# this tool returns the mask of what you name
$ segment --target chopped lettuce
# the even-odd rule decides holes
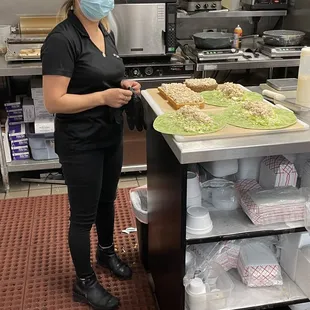
[[[240,97],[234,97],[233,99],[226,96],[222,91],[218,90],[213,90],[215,91],[205,91],[201,93],[202,96],[206,104],[209,105],[221,107],[229,107],[229,106],[241,103],[248,101],[261,101],[263,100],[263,96],[258,93],[254,92],[247,91]]]
[[[226,112],[227,123],[234,126],[249,129],[257,129],[268,130],[285,128],[289,127],[293,125],[298,121],[294,113],[288,110],[280,108],[272,107],[272,113],[264,115],[259,115],[252,113],[243,106],[245,105],[238,105],[233,108],[229,108]],[[261,102],[258,104],[267,105],[267,103]]]
[[[169,112],[164,114],[157,117],[154,122],[153,126],[155,130],[164,134],[187,136],[205,134],[213,133],[218,131],[222,129],[226,126],[226,121],[224,115],[214,115],[206,114],[210,117],[210,121],[203,123],[192,118],[188,116],[182,115],[176,112]]]
[[[227,98],[221,91],[217,90],[212,90],[214,91],[205,91],[201,93],[202,96],[205,101],[206,104],[216,106],[223,107],[227,107],[235,103],[232,99]]]

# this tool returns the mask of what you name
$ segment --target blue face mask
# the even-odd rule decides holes
[[[92,21],[100,21],[100,20],[108,15],[110,11],[112,11],[114,7],[114,0],[80,0],[80,8],[82,12],[86,18]]]

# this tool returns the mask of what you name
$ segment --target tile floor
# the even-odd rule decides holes
[[[10,176],[10,192],[4,193],[3,189],[0,193],[0,199],[22,198],[25,197],[33,197],[57,194],[67,194],[67,187],[64,185],[56,185],[37,183],[32,183],[22,182],[21,179],[22,175],[18,173],[11,173]],[[141,186],[146,184],[146,174],[140,174],[126,174],[122,175],[119,184],[119,188],[127,188]]]

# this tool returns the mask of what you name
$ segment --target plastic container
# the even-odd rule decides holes
[[[288,307],[292,310],[310,310],[310,303],[308,302],[309,303],[305,303],[293,305],[292,305]]]
[[[206,305],[206,287],[201,278],[195,278],[191,280],[190,281],[188,285],[187,285],[185,289],[186,293],[186,300],[187,308],[190,310],[207,310]]]
[[[222,160],[224,161],[219,161],[202,163],[201,166],[213,176],[219,178],[225,177],[231,175],[232,175],[238,172],[238,160]]]
[[[237,176],[238,180],[251,179],[258,181],[259,179],[260,166],[261,162],[263,159],[263,157],[255,157],[253,158],[249,158],[239,159],[239,168]]]
[[[239,24],[235,29],[234,32],[233,48],[238,49],[242,48],[241,47],[241,42],[240,38],[242,37],[243,31]]]
[[[234,284],[229,275],[221,266],[213,262],[209,266],[196,277],[201,278],[206,285],[206,302],[207,306],[206,309],[209,310],[224,309],[226,308],[228,299],[229,299],[234,288]]]
[[[47,160],[56,159],[59,157],[58,156],[55,152],[54,139],[54,135],[53,133],[43,134],[35,134],[33,128],[32,129],[28,123],[26,126],[26,136],[28,137],[30,149],[31,149],[32,157],[35,160]]]
[[[297,91],[297,97],[296,104],[309,108],[310,108],[310,86],[309,88],[310,82],[310,47],[306,47],[302,49],[299,70],[298,82]]]
[[[213,228],[213,224],[211,220],[210,215],[207,209],[203,207],[199,206],[201,207],[191,207],[187,209],[187,222],[186,231],[191,234],[197,235],[206,234],[210,232]]]
[[[197,206],[201,206],[201,189],[198,175],[196,173],[192,172],[187,172],[187,207]]]

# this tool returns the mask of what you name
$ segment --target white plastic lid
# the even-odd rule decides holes
[[[198,278],[193,278],[189,283],[188,287],[188,291],[192,294],[202,294],[206,292],[205,284],[203,283],[202,279]]]
[[[206,208],[202,207],[197,207],[193,206],[195,207],[189,207],[187,211],[188,214],[195,218],[203,218],[207,216],[209,212],[208,211]]]

